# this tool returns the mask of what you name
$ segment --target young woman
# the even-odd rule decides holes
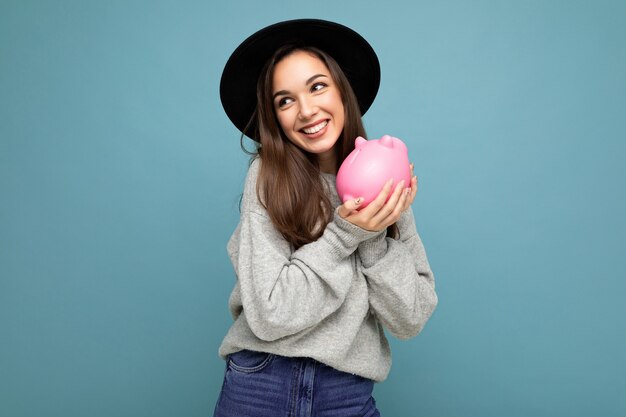
[[[372,393],[374,383],[385,380],[391,367],[391,353],[383,328],[402,340],[419,334],[437,304],[433,276],[410,207],[418,189],[416,176],[408,184],[388,182],[374,201],[359,211],[361,197],[341,203],[335,188],[335,175],[343,159],[353,150],[355,137],[366,135],[360,118],[372,103],[378,89],[380,73],[377,57],[367,41],[346,26],[319,20],[297,20],[274,24],[250,36],[232,54],[222,74],[220,93],[225,112],[242,133],[259,142],[248,172],[242,198],[240,221],[227,246],[237,279],[228,303],[234,321],[218,352],[227,361],[223,385],[215,410],[215,416],[379,416]]]

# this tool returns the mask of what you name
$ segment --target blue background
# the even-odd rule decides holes
[[[380,93],[364,120],[371,138],[390,133],[406,141],[420,183],[413,209],[437,282],[440,305],[421,335],[409,341],[391,340],[395,362],[388,380],[375,386],[375,396],[383,416],[626,416],[626,270],[624,259],[626,224],[626,3],[622,1],[317,1],[234,2],[184,1],[2,1],[0,10],[0,416],[211,416],[225,368],[216,351],[232,320],[226,306],[235,278],[224,247],[238,220],[237,205],[248,158],[240,149],[238,135],[222,111],[218,93],[219,76],[230,53],[247,35],[268,24],[290,18],[315,17],[342,22],[361,33],[379,54],[382,70]]]

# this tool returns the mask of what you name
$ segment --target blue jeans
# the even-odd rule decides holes
[[[339,371],[310,358],[292,358],[268,353],[243,350],[228,356],[223,384],[214,412],[215,417],[381,417],[372,394],[374,382],[367,378]]]

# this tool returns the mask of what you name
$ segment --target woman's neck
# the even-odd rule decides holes
[[[335,175],[337,172],[337,165],[336,158],[334,150],[333,151],[321,154],[318,154],[318,159],[319,167],[321,172]]]

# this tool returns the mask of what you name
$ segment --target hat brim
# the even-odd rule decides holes
[[[228,59],[222,74],[220,85],[220,98],[226,113],[235,126],[247,136],[258,141],[256,134],[256,120],[248,125],[256,107],[256,87],[258,78],[264,65],[278,48],[288,43],[295,43],[319,48],[334,58],[345,74],[357,98],[361,114],[365,114],[373,102],[380,84],[380,67],[378,59],[372,47],[363,37],[353,30],[337,23],[315,19],[299,19],[277,23],[259,30],[241,43]]]

